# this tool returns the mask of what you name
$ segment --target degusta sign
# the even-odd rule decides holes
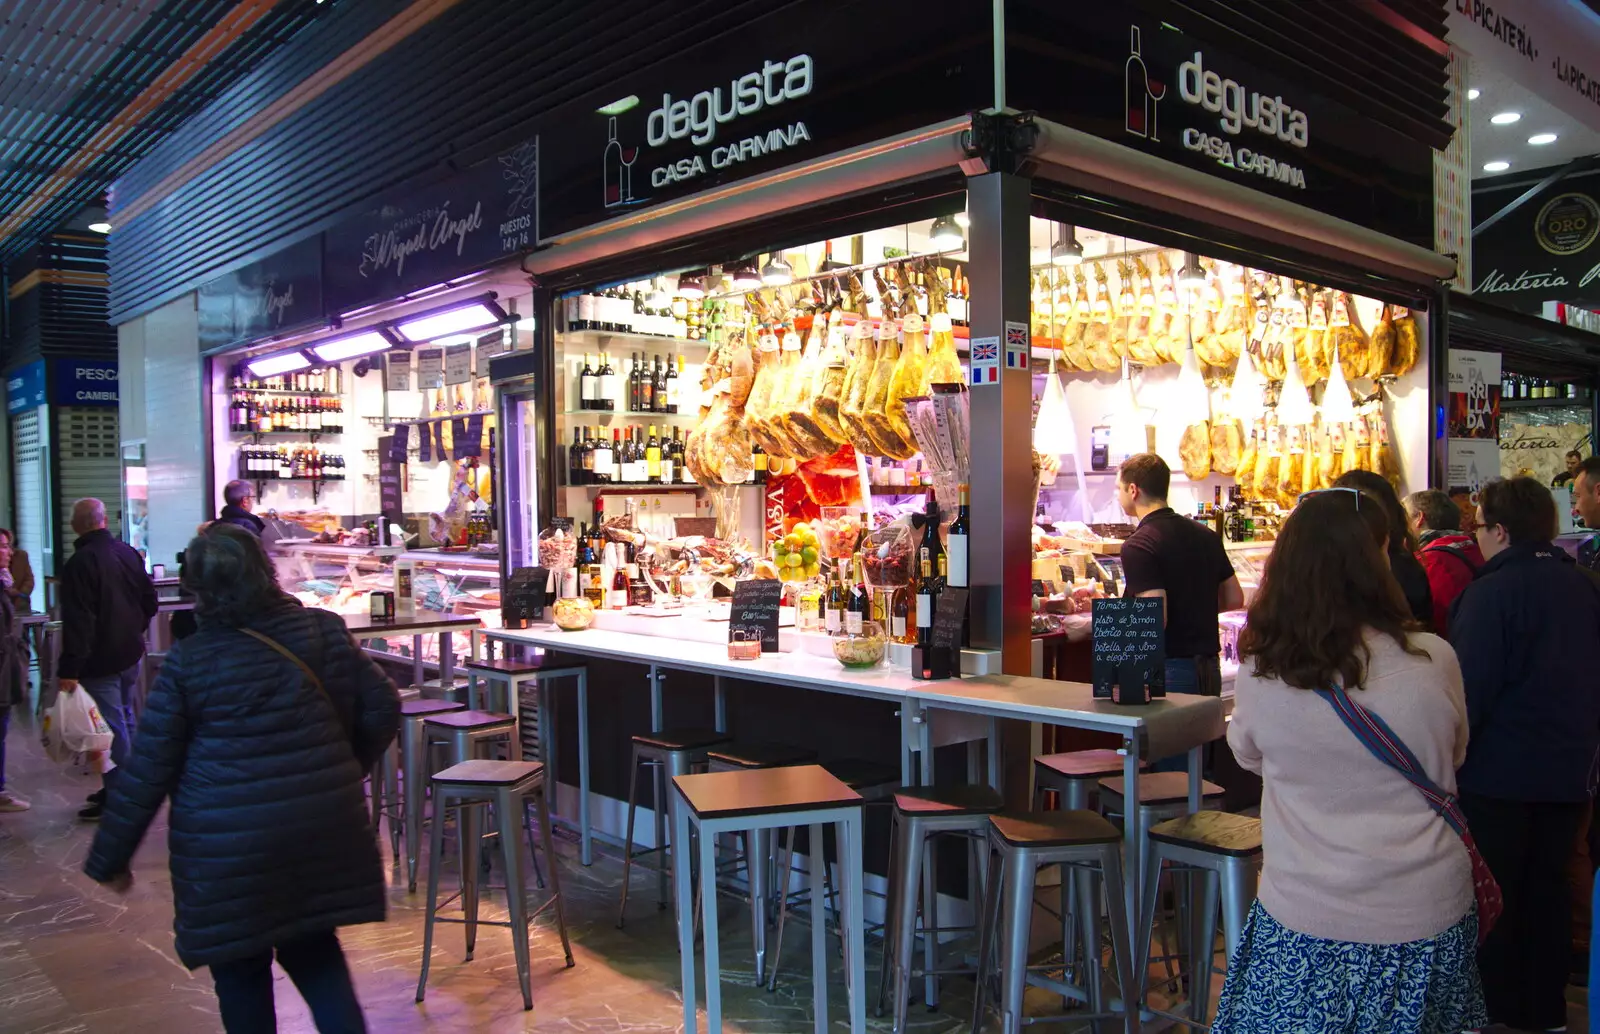
[[[732,80],[726,93],[721,87],[701,91],[687,99],[674,99],[670,93],[663,93],[661,105],[649,114],[647,125],[647,142],[654,148],[685,139],[700,147],[715,142],[720,127],[810,94],[813,86],[813,60],[808,54],[800,54],[783,61],[764,61],[761,69]],[[652,169],[651,185],[659,188],[707,174],[708,169],[720,169],[812,139],[805,122],[797,120],[787,126],[752,135]]]
[[[1240,138],[1248,128],[1266,137],[1304,150],[1309,144],[1308,116],[1283,100],[1282,96],[1265,96],[1203,67],[1203,53],[1198,50],[1178,67],[1179,94],[1183,101],[1218,116],[1219,136],[1193,127],[1183,130],[1181,137],[1184,148],[1199,152],[1232,169],[1264,176],[1287,186],[1306,189],[1304,170],[1247,147]]]

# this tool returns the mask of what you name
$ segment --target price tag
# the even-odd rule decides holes
[[[1094,599],[1092,606],[1092,674],[1093,696],[1097,699],[1108,699],[1120,704],[1141,704],[1164,695],[1165,631],[1163,621],[1163,600],[1155,598]]]
[[[418,389],[436,389],[442,387],[444,382],[444,349],[440,347],[428,347],[415,350]]]
[[[394,350],[386,355],[386,373],[385,386],[388,391],[411,391],[411,355],[408,351]]]
[[[770,579],[749,579],[736,583],[731,606],[729,636],[731,643],[735,632],[742,632],[745,638],[759,636],[763,653],[778,651],[778,631],[783,582]]]
[[[445,349],[445,360],[444,381],[447,386],[468,383],[472,378],[473,352],[470,346],[462,345]]]

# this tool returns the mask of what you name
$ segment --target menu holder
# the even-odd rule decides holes
[[[1146,704],[1155,698],[1164,697],[1165,632],[1163,620],[1163,600],[1159,598],[1126,597],[1094,600],[1092,606],[1092,682],[1094,698],[1110,700],[1118,704]]]
[[[961,632],[966,619],[968,592],[966,588],[947,587],[939,594],[933,619],[932,642],[934,647],[945,648],[955,652],[961,648]]]
[[[767,579],[748,579],[736,583],[730,612],[729,641],[734,643],[737,632],[740,639],[759,638],[762,652],[778,652],[779,617],[783,588],[782,581]]]
[[[543,618],[547,602],[550,571],[543,567],[520,567],[513,570],[501,594],[502,600],[501,605],[503,628],[527,628],[530,624]]]

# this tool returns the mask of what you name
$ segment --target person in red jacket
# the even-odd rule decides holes
[[[1448,627],[1449,606],[1472,580],[1476,572],[1484,564],[1484,557],[1473,537],[1462,532],[1460,509],[1446,493],[1435,489],[1412,493],[1403,501],[1408,517],[1419,536],[1420,547],[1416,554],[1426,573],[1431,591],[1435,628],[1442,636]]]

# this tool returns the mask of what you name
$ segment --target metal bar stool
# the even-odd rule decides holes
[[[864,824],[860,796],[818,765],[799,765],[677,776],[673,781],[674,844],[690,844],[692,832],[698,829],[703,885],[714,871],[715,838],[720,834],[809,825],[812,843],[821,843],[823,824],[836,824],[842,883],[847,914],[862,915],[862,845]],[[689,866],[677,864],[673,873],[677,901],[685,1032],[698,1032],[696,971]],[[702,896],[708,1030],[722,1031],[717,915],[715,893]],[[850,923],[846,978],[851,1034],[865,1034],[864,932],[860,923]],[[823,923],[812,923],[814,1031],[823,1034],[829,1030],[827,999],[827,952]],[[823,899],[821,851],[812,852],[810,868],[812,900]]]
[[[772,835],[766,827],[745,832],[743,857],[751,910],[755,983],[758,987],[765,982],[765,962],[767,950],[767,916],[772,858]],[[707,750],[707,767],[709,772],[751,771],[807,764],[816,760],[817,752],[810,749],[772,742],[732,741]],[[699,893],[705,894],[705,876],[703,872]],[[716,886],[716,870],[712,868],[712,887]]]
[[[1136,815],[1138,834],[1135,844],[1140,855],[1125,859],[1129,871],[1142,872],[1143,860],[1147,852],[1148,832],[1154,824],[1188,813],[1189,775],[1183,772],[1150,772],[1139,775],[1137,792],[1138,800]],[[1100,812],[1108,817],[1126,816],[1125,791],[1125,777],[1116,777],[1099,780]],[[1220,808],[1224,791],[1222,787],[1209,781],[1202,781],[1202,808]]]
[[[623,928],[630,886],[631,867],[635,858],[656,851],[661,852],[662,863],[658,868],[658,908],[666,908],[672,860],[667,843],[667,786],[669,780],[707,765],[707,749],[731,741],[729,734],[712,729],[679,729],[633,736],[629,794],[624,851],[624,867],[617,924],[618,928]],[[655,805],[655,846],[641,851],[634,851],[633,838],[637,801],[639,768],[651,765],[653,794]]]
[[[1122,752],[1109,749],[1095,749],[1043,755],[1034,759],[1035,796],[1034,807],[1043,811],[1046,791],[1054,791],[1059,795],[1059,810],[1078,810],[1093,809],[1091,800],[1100,780],[1123,775],[1126,758]]]
[[[408,888],[411,893],[416,891],[419,856],[421,848],[421,833],[424,823],[424,796],[429,765],[424,724],[428,717],[465,710],[465,705],[447,700],[415,699],[401,701],[400,761],[403,778],[404,835],[407,861]]]
[[[1086,1001],[1090,1012],[1061,1017],[1076,1022],[1091,1021],[1098,1033],[1105,1018],[1129,1019],[1127,1010],[1138,1009],[1128,935],[1120,851],[1121,832],[1103,817],[1088,811],[1050,811],[992,817],[988,829],[989,864],[979,938],[980,952],[972,1030],[979,1031],[985,1018],[989,975],[996,971],[1000,980],[999,1008],[1002,1034],[1017,1034],[1024,1024],[1043,1021],[1023,1017],[1023,994],[1029,980],[1061,995]],[[1063,940],[1081,936],[1085,978],[1082,988],[1030,974],[1027,959],[1038,869],[1047,865],[1060,865],[1062,884],[1079,882],[1079,900],[1087,905],[1076,915],[1063,914]],[[1109,903],[1113,961],[1122,994],[1123,1011],[1106,1011],[1101,983],[1100,883],[1102,879]],[[993,945],[1001,937],[998,966]]]
[[[884,995],[893,989],[895,1033],[902,1034],[907,1024],[907,1002],[912,977],[919,974],[925,978],[925,998],[931,1008],[938,1000],[937,976],[947,973],[967,973],[968,968],[940,970],[938,956],[939,926],[937,900],[937,867],[927,841],[940,834],[955,834],[973,838],[985,835],[992,816],[1005,806],[999,791],[981,785],[905,789],[893,795],[895,811],[891,834],[891,863],[882,973],[876,1012],[882,1016]],[[914,965],[919,892],[924,936],[924,964],[919,970]]]
[[[504,864],[509,913],[507,922],[480,921],[485,925],[510,927],[525,1011],[532,1009],[528,923],[545,909],[553,906],[568,968],[574,963],[565,921],[551,826],[543,795],[544,767],[538,762],[475,760],[460,762],[434,775],[432,782],[437,811],[431,833],[427,907],[422,958],[416,1001],[424,1001],[435,922],[462,923],[466,928],[466,961],[472,961],[478,924],[479,806],[492,805],[499,824],[499,841]],[[517,826],[527,825],[529,808],[536,810],[543,850],[551,868],[549,900],[529,914]],[[438,900],[446,810],[457,806],[463,842],[459,891],[444,902]],[[435,910],[458,897],[462,897],[465,918],[438,917]]]
[[[1158,1015],[1198,1029],[1207,1029],[1219,895],[1221,900],[1227,958],[1231,958],[1243,935],[1246,918],[1255,896],[1262,853],[1261,820],[1219,811],[1203,811],[1155,824],[1149,831],[1148,857],[1139,920],[1136,966],[1141,982],[1140,1001],[1148,975],[1148,962],[1163,864],[1170,866],[1175,875],[1186,872],[1199,886],[1191,889],[1190,900],[1198,900],[1198,924],[1180,914],[1180,929],[1198,928],[1190,948],[1189,1016],[1157,1011]]]
[[[864,807],[892,805],[893,794],[900,788],[899,766],[852,758],[823,763],[824,769],[862,796]],[[790,827],[778,833],[784,843],[778,848],[777,883],[777,923],[767,987],[769,991],[775,990],[781,961],[785,924],[792,902],[789,891],[797,829]],[[833,865],[828,860],[830,855],[836,856],[836,843],[829,844],[825,829],[823,843],[819,845],[824,857],[824,882],[826,898],[822,914],[817,911],[816,903],[812,902],[811,922],[826,921],[827,902],[833,902],[834,924],[840,935],[842,951],[846,945],[845,929],[852,918],[842,913],[837,903],[835,886],[831,876]]]
[[[537,757],[547,765],[546,790],[552,815],[558,812],[555,730],[552,682],[570,677],[576,680],[579,717],[579,792],[577,828],[580,836],[582,864],[592,864],[592,836],[590,823],[587,670],[586,663],[545,654],[527,661],[506,659],[468,660],[465,665],[468,678],[468,707],[518,715],[522,723],[522,741],[517,745],[521,757],[529,757],[530,731],[537,736]],[[525,699],[524,686],[531,683],[534,690],[532,700]]]

